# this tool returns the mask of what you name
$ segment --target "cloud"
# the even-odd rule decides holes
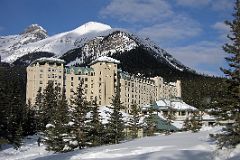
[[[177,4],[183,6],[188,6],[195,7],[204,6],[209,4],[211,0],[176,0]]]
[[[131,22],[129,23],[140,22],[153,22],[158,21],[162,19],[164,19],[172,15],[173,13],[171,7],[166,1],[162,0],[129,0],[125,1],[121,0],[112,0],[109,5],[108,5],[100,11],[100,15],[104,17],[109,17],[118,19],[122,21]]]
[[[161,23],[158,23],[154,25],[140,29],[138,32],[138,34],[146,37],[151,37],[151,39],[152,39],[159,42],[166,41],[170,41],[168,40],[174,41],[196,36],[201,33],[202,30],[199,23],[192,19],[188,17],[179,15],[181,16],[177,16],[172,19],[169,19],[169,21]]]
[[[198,7],[196,8],[205,7],[209,7],[213,10],[218,11],[223,11],[228,10],[233,8],[233,0],[216,0],[218,1],[214,0],[176,0],[176,4],[180,6],[195,7],[195,8]]]
[[[234,2],[233,4],[234,1],[232,0],[218,0],[217,2],[212,0],[211,7],[212,9],[218,11],[231,10],[233,7]]]
[[[216,30],[219,34],[219,39],[222,40],[226,41],[227,39],[227,34],[231,33],[230,32],[230,27],[228,26],[223,22],[216,22],[215,24],[211,26],[212,28]]]
[[[221,32],[228,32],[229,31],[229,27],[223,22],[216,22],[213,26],[212,24],[212,28],[213,28],[220,31]]]
[[[170,53],[177,59],[181,61],[184,64],[198,71],[202,72],[203,70],[206,74],[206,70],[207,72],[212,74],[219,71],[219,67],[223,66],[225,65],[225,61],[224,57],[226,57],[226,53],[222,50],[222,45],[223,44],[215,42],[203,41],[201,42],[181,47],[169,48],[166,50]]]

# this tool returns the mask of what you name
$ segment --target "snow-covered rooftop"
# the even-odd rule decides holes
[[[110,57],[104,56],[102,56],[96,59],[92,62],[91,61],[90,65],[94,64],[98,62],[107,62],[119,64],[121,62],[118,60],[114,59]]]
[[[30,65],[34,64],[38,62],[51,62],[62,63],[66,62],[64,60],[52,57],[48,58],[50,57],[43,57],[38,59],[37,59],[30,64]]]
[[[172,100],[163,99],[156,101],[156,103],[159,107],[160,108],[170,107],[177,110],[197,110],[195,107],[191,106],[180,100]]]
[[[177,101],[175,102],[171,102],[171,106],[173,109],[180,110],[198,110],[194,107],[189,105],[184,102]]]

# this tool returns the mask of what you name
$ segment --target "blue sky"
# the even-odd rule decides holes
[[[25,28],[31,24],[36,23],[40,25],[47,30],[49,35],[53,35],[62,32],[74,29],[89,21],[95,21],[107,24],[115,28],[124,28],[139,35],[150,38],[184,64],[202,73],[218,75],[223,75],[219,69],[220,66],[227,66],[224,58],[226,55],[222,50],[222,45],[227,42],[226,36],[229,32],[229,28],[224,25],[223,21],[232,19],[233,6],[234,0],[0,0],[0,36],[22,33]]]

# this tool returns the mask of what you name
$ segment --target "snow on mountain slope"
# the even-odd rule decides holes
[[[15,51],[19,49],[28,44],[33,43],[46,38],[48,37],[47,32],[46,30],[45,30],[40,26],[36,24],[32,24],[26,28],[24,32],[18,35],[2,36],[0,36],[0,54],[3,60],[7,57],[11,56]]]
[[[188,68],[180,63],[164,50],[159,47],[154,43],[148,39],[144,39],[127,31],[124,29],[112,28],[108,25],[96,22],[89,22],[71,31],[60,33],[47,38],[47,37],[36,38],[32,41],[27,41],[28,39],[34,39],[30,36],[16,35],[10,36],[0,37],[0,54],[4,62],[12,63],[23,56],[35,52],[47,52],[54,53],[56,57],[62,57],[64,54],[73,49],[81,48],[81,55],[74,58],[69,63],[72,65],[76,63],[84,63],[85,57],[92,57],[92,59],[96,59],[98,57],[116,53],[116,52],[121,53],[125,51],[129,51],[142,45],[147,51],[148,49],[153,56],[160,61],[163,61],[173,67],[181,71]],[[33,25],[30,29],[26,29],[26,31],[30,31],[37,27]],[[42,32],[46,32],[42,27],[38,26]],[[28,43],[24,43],[26,40]]]
[[[2,60],[10,63],[14,62],[17,58],[21,57],[26,54],[33,52],[41,51],[48,52],[52,52],[58,55],[60,55],[74,48],[76,48],[82,45],[86,41],[95,37],[101,35],[101,32],[111,29],[111,27],[107,25],[95,22],[89,22],[71,31],[67,32],[60,33],[42,40],[24,45],[17,47],[19,48],[7,50],[5,46],[0,47],[0,52],[2,56]],[[18,35],[14,36],[16,37],[15,41],[19,41]],[[8,55],[4,54],[5,49],[7,52],[8,50]]]

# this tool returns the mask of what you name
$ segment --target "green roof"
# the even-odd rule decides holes
[[[146,118],[151,118],[156,124],[157,131],[158,130],[163,130],[172,131],[176,131],[179,129],[177,128],[176,127],[172,125],[167,123],[167,121],[159,117],[158,115],[154,114],[150,117],[146,117],[144,120],[146,121]]]
[[[65,68],[65,70],[66,74],[70,74],[70,71],[73,70],[75,75],[85,75],[87,72],[87,74],[91,72],[94,72],[94,69],[93,68],[83,67],[77,67],[72,66]]]

